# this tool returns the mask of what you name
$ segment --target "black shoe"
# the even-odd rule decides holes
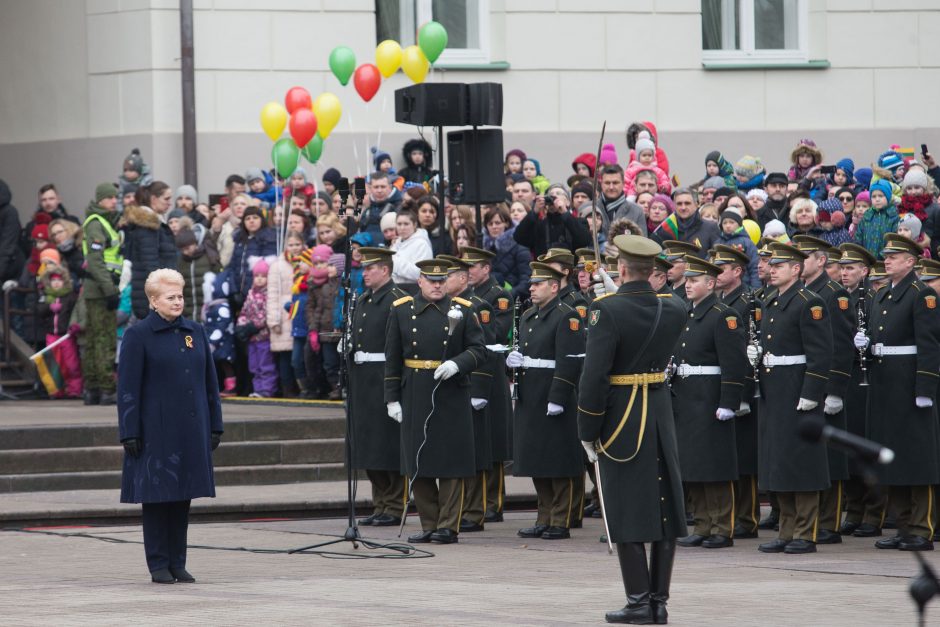
[[[434,532],[432,531],[423,531],[419,533],[412,535],[408,537],[408,542],[412,544],[419,543],[427,543],[431,542],[431,537]]]
[[[116,405],[117,397],[115,392],[102,392],[99,404],[102,405]]]
[[[886,517],[882,525],[884,529],[897,529],[897,520],[893,517]]]
[[[600,509],[599,504],[592,502],[584,508],[583,515],[585,517],[592,517],[595,511],[599,511]]]
[[[783,553],[789,542],[789,541],[778,538],[766,543],[763,543],[758,546],[758,551],[765,553]]]
[[[385,526],[398,526],[401,522],[401,518],[385,513],[374,516],[371,524],[378,527]]]
[[[503,522],[504,518],[502,512],[488,510],[484,516],[484,523],[488,523]]]
[[[808,540],[800,539],[794,539],[787,544],[784,550],[784,553],[789,554],[801,554],[816,553],[817,551],[816,543]]]
[[[817,533],[816,544],[838,544],[842,543],[842,536],[834,531],[828,530],[819,530]]]
[[[752,530],[748,530],[744,527],[740,525],[736,525],[733,532],[733,537],[736,539],[750,539],[759,538],[757,529]]]
[[[895,535],[887,538],[880,539],[874,543],[875,548],[882,549],[898,549],[902,539],[899,535]]]
[[[776,515],[772,512],[768,517],[761,520],[758,524],[758,529],[768,530],[777,528],[779,524],[779,515]]]
[[[376,517],[381,514],[373,514],[365,518],[361,519],[357,522],[359,526],[370,526],[374,524]]]
[[[169,571],[171,575],[175,578],[177,582],[184,583],[195,583],[196,579],[184,568],[170,568]]]
[[[656,624],[653,615],[652,606],[647,602],[634,605],[629,604],[622,609],[605,613],[605,621],[609,623],[643,625]]]
[[[458,543],[458,533],[450,529],[443,528],[435,531],[430,535],[431,541],[442,544]]]
[[[682,538],[677,539],[677,545],[685,547],[691,547],[700,546],[706,538],[706,536],[697,534],[693,534]]]
[[[704,548],[715,549],[725,548],[733,546],[734,540],[728,537],[715,534],[710,536],[701,542],[701,546]]]
[[[563,539],[570,539],[570,532],[568,528],[556,526],[549,526],[541,536],[542,539],[552,540]]]
[[[83,399],[84,405],[96,405],[100,404],[100,400],[101,394],[99,390],[89,389],[84,391]]]
[[[463,519],[460,523],[460,532],[477,532],[484,531],[484,525]]]
[[[151,572],[152,580],[153,583],[164,584],[172,584],[176,582],[176,578],[172,575],[168,569],[164,568]]]
[[[535,526],[521,529],[517,532],[517,536],[525,538],[540,538],[548,528],[548,525],[535,525]]]
[[[841,526],[839,532],[842,535],[853,535],[854,533],[861,525],[858,523],[846,521]]]
[[[933,542],[929,539],[919,536],[907,536],[900,541],[898,548],[902,551],[930,551],[934,550]]]
[[[862,523],[851,533],[855,537],[878,537],[882,535],[882,529],[875,526],[869,523]]]

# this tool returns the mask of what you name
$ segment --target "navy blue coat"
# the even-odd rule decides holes
[[[142,452],[137,459],[125,454],[122,479],[121,503],[148,503],[178,501],[215,495],[210,433],[223,431],[220,400],[215,369],[206,335],[201,325],[181,317],[171,324],[152,311],[143,321],[127,329],[123,337],[119,362],[118,405],[120,439],[141,438]]]
[[[240,294],[244,299],[251,288],[253,279],[251,268],[249,262],[252,257],[265,257],[277,255],[276,238],[276,233],[274,229],[269,227],[265,227],[249,237],[240,231],[234,233],[235,245],[229,268],[231,268],[233,293]]]

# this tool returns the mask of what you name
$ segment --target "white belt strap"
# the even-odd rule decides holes
[[[525,356],[524,355],[522,367],[525,368],[537,368],[554,369],[556,364],[555,360],[541,359],[536,359]]]
[[[783,366],[806,364],[806,355],[789,355],[777,356],[769,354],[765,354],[763,360],[763,364],[768,367]]]
[[[356,351],[353,356],[354,362],[357,364],[368,362],[382,362],[386,361],[385,354],[383,353],[371,353],[360,351]]]
[[[909,355],[917,355],[917,347],[914,345],[888,346],[881,343],[877,343],[871,346],[871,351],[874,356]]]
[[[721,370],[720,366],[696,366],[688,364],[681,364],[677,366],[676,374],[681,377],[704,375],[721,375]]]

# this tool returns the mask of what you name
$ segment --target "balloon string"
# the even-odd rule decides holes
[[[357,176],[362,176],[360,157],[359,158],[358,148],[356,144],[353,121],[350,111],[346,117],[349,124],[350,131],[352,143],[354,154],[354,159],[357,166]]]
[[[368,131],[364,131],[365,155],[365,166],[368,179],[368,174],[372,172],[369,164],[370,160],[369,155],[371,154],[370,150],[369,141]],[[371,101],[366,104],[366,119],[369,121],[370,117],[369,115],[371,111]]]
[[[277,206],[278,200],[278,193],[279,189],[278,176],[279,172],[278,165],[278,151],[274,150],[273,156],[274,168],[274,175],[275,207]],[[277,236],[276,244],[276,248],[279,257],[283,251],[283,241]],[[273,213],[274,209],[272,209],[272,219],[273,217]],[[279,236],[279,231],[275,234]]]
[[[385,119],[385,115],[387,104],[387,94],[383,94],[381,113],[379,123],[379,127],[377,135],[376,146],[381,150],[381,139],[383,131],[383,124]]]

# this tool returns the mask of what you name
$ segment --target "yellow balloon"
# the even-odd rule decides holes
[[[743,222],[743,226],[745,230],[748,234],[750,238],[755,245],[760,241],[761,235],[761,230],[759,225],[754,221],[746,218]]]
[[[288,122],[288,114],[286,109],[280,103],[272,101],[265,104],[261,111],[260,120],[262,128],[265,133],[272,141],[276,141],[282,134]]]
[[[330,134],[340,120],[342,109],[339,99],[332,93],[326,92],[319,95],[314,101],[312,107],[317,120],[318,133],[322,139],[326,139]]]
[[[429,62],[423,51],[416,45],[407,46],[403,51],[401,65],[404,72],[414,83],[421,83],[424,81],[430,66]]]
[[[402,50],[398,42],[391,40],[385,40],[378,45],[375,53],[376,65],[384,78],[389,78],[400,68],[402,61]]]

